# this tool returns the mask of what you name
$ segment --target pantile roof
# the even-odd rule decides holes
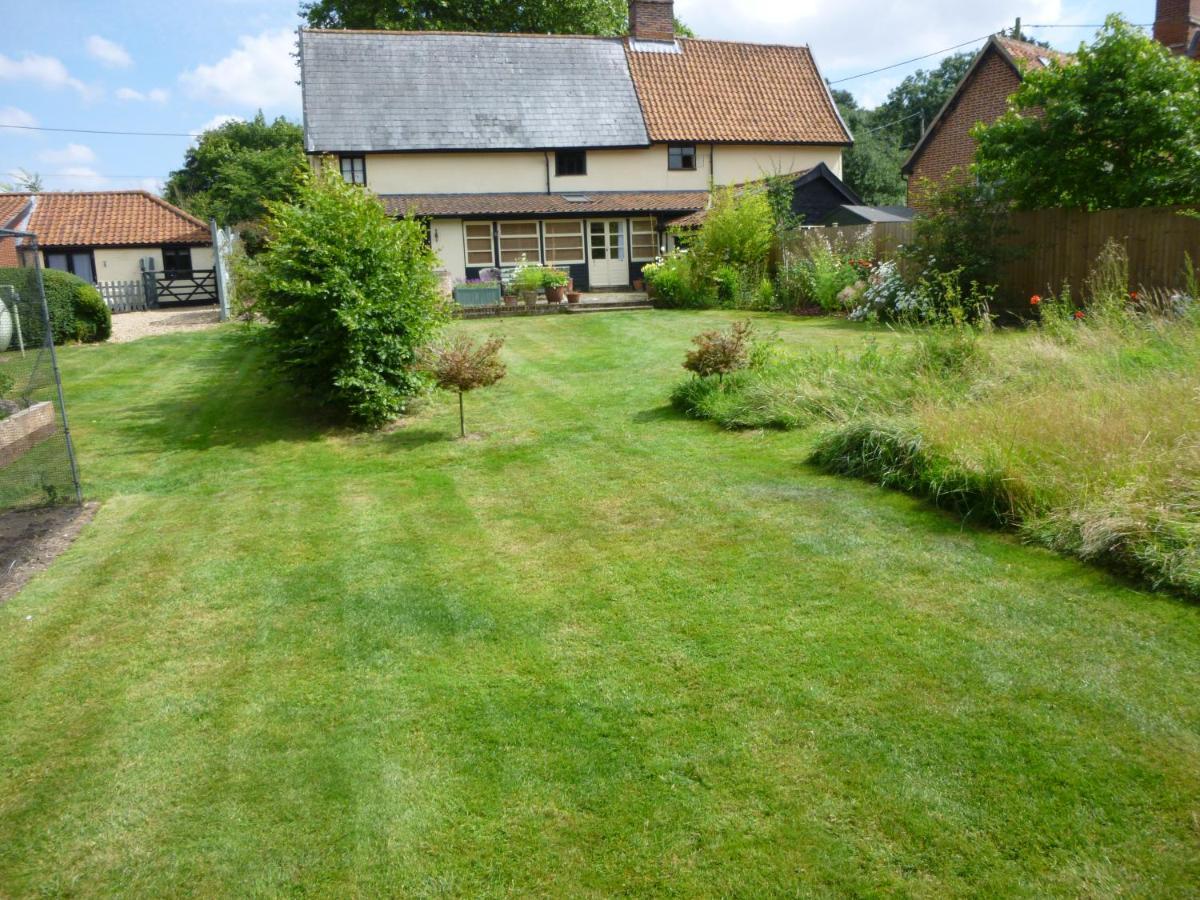
[[[641,102],[651,140],[657,142],[675,141],[847,145],[853,140],[842,120],[808,47],[768,45],[680,38],[677,53],[644,52],[631,45],[627,50],[630,68]]]
[[[30,203],[30,195],[21,193],[0,193],[0,228],[15,229]]]
[[[50,192],[14,195],[33,201],[33,210],[24,229],[35,234],[41,247],[101,247],[181,245],[199,245],[212,243],[209,227],[202,221],[146,191],[108,191],[104,192]]]
[[[706,208],[709,201],[708,191],[650,191],[646,192],[595,192],[538,194],[526,193],[400,195],[384,195],[380,198],[391,215],[403,215],[410,211],[421,216],[589,215],[599,213],[679,212]]]
[[[590,37],[482,34],[301,30],[300,50],[307,151],[312,152],[357,152],[485,149],[498,150],[644,146],[649,143],[621,40]]]

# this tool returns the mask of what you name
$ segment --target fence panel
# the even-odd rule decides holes
[[[151,306],[147,303],[143,283],[136,281],[124,281],[122,282],[101,282],[96,285],[106,304],[113,313],[119,313],[148,310]]]
[[[1002,268],[998,278],[997,293],[1000,307],[1022,308],[1032,294],[1058,292],[1066,282],[1078,294],[1102,249],[1110,239],[1123,243],[1129,254],[1131,287],[1173,289],[1181,287],[1184,265],[1188,256],[1200,267],[1200,218],[1184,214],[1184,208],[1170,207],[1091,212],[1059,209],[1018,212],[1009,217],[1013,233],[1005,241],[1016,249],[1016,257]],[[832,226],[820,230],[832,238],[839,234],[848,242],[870,233],[877,259],[893,259],[914,234],[913,223],[888,223],[862,226]],[[799,252],[803,242],[800,233],[783,240],[783,252]]]

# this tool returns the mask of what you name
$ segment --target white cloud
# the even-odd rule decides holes
[[[98,35],[91,35],[86,42],[87,53],[94,59],[111,68],[127,68],[133,65],[133,59],[123,46]]]
[[[51,175],[43,176],[48,188],[52,190],[101,190],[110,186],[109,179],[87,166],[68,166]]]
[[[96,154],[90,147],[80,144],[72,143],[59,150],[47,150],[39,153],[38,158],[41,162],[57,167],[68,167],[79,166],[96,161]]]
[[[86,99],[95,97],[98,91],[72,76],[62,62],[56,58],[27,53],[19,60],[0,54],[0,80],[30,81],[49,89],[72,88]]]
[[[196,129],[196,133],[201,133],[219,128],[223,125],[230,122],[241,121],[245,121],[244,117],[230,114],[221,114],[214,117]]]
[[[925,0],[916,12],[911,4],[882,3],[877,0],[841,0],[834,4],[808,0],[759,0],[753,3],[729,3],[725,0],[676,0],[676,12],[699,36],[770,43],[810,45],[825,77],[836,80],[953,46],[1012,26],[1017,16],[1023,16],[1027,22],[1062,22],[1063,0],[993,0],[987,3],[964,3],[959,0]],[[835,86],[853,91],[865,105],[872,106],[883,100],[889,90],[918,68],[937,67],[940,56],[916,64]],[[1050,34],[1046,37],[1078,41],[1079,35]]]
[[[114,94],[119,100],[131,102],[152,102],[162,104],[167,102],[171,96],[168,90],[156,88],[144,93],[128,87],[121,87]]]
[[[13,106],[0,107],[0,124],[24,126],[31,129],[39,124],[36,118],[24,110]],[[0,135],[23,135],[30,136],[31,132],[19,129],[0,129]]]
[[[290,28],[261,33],[257,36],[243,36],[238,39],[238,47],[215,64],[198,66],[183,73],[180,79],[192,97],[216,103],[250,109],[262,108],[289,111],[298,110],[300,103],[300,92],[298,84],[298,69],[293,55],[295,48],[295,34]]]

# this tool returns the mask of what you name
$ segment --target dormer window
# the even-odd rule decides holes
[[[585,150],[561,150],[556,152],[556,177],[583,176],[587,174],[587,155]]]
[[[671,144],[668,150],[668,167],[670,171],[695,171],[697,167],[697,153],[695,144]]]
[[[340,168],[343,179],[348,183],[366,186],[365,156],[352,156],[342,155],[340,159]]]

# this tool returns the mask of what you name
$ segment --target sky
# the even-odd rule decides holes
[[[32,4],[14,5],[0,39],[0,124],[26,128],[0,128],[0,182],[19,169],[40,173],[49,190],[159,189],[169,172],[181,165],[192,135],[230,118],[249,118],[261,109],[269,118],[281,115],[300,121],[299,75],[293,57],[299,0],[200,0],[189,4],[158,0],[45,0]],[[851,90],[865,106],[875,106],[909,73],[934,66],[949,47],[977,48],[988,33],[1011,27],[1019,15],[1032,34],[1068,51],[1092,37],[1094,28],[1055,27],[1098,24],[1108,12],[1119,12],[1135,23],[1152,22],[1155,0],[909,0],[903,4],[873,0],[677,0],[677,13],[700,37],[810,45],[824,75],[838,87]],[[173,133],[178,136],[140,136],[75,133],[34,128]],[[930,53],[937,56],[865,77],[853,76]]]

